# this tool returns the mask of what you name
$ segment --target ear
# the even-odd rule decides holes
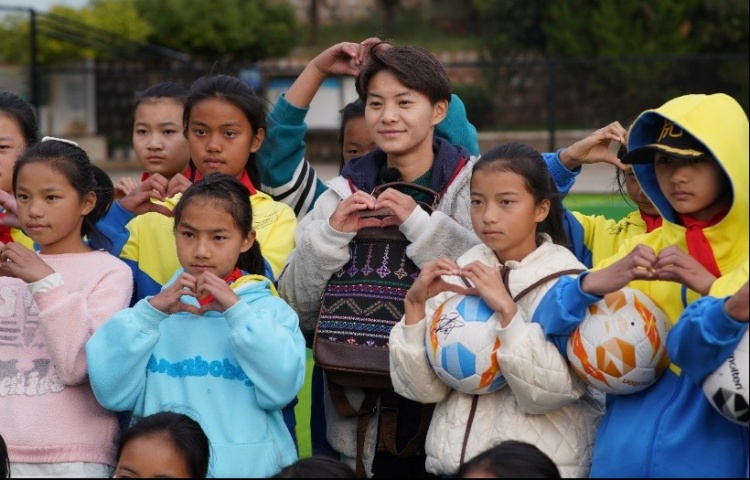
[[[535,223],[540,223],[544,221],[547,217],[549,213],[551,205],[549,199],[543,199],[540,203],[536,205],[535,210]]]
[[[441,122],[446,116],[449,104],[447,100],[439,100],[433,107],[433,113],[432,126],[435,126]]]
[[[254,153],[258,151],[262,145],[265,138],[265,130],[262,128],[258,128],[252,140],[251,148],[251,152]]]
[[[81,215],[84,216],[88,215],[94,209],[96,205],[97,197],[96,193],[92,191],[83,196],[81,203]]]
[[[256,231],[253,229],[251,229],[243,240],[239,251],[243,253],[248,251],[253,245],[255,241],[256,237]]]

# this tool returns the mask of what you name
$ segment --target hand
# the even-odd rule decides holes
[[[381,225],[381,220],[375,217],[360,217],[359,212],[366,210],[371,210],[375,209],[376,199],[372,196],[363,191],[356,191],[352,195],[340,202],[335,210],[329,219],[329,223],[332,228],[339,232],[356,232],[365,227],[376,227]]]
[[[746,283],[733,295],[726,300],[724,304],[724,309],[728,316],[738,321],[746,323],[750,321],[750,303],[748,298],[749,294],[748,287],[748,282],[744,282]]]
[[[126,196],[138,186],[139,182],[135,178],[129,177],[124,177],[119,180],[115,185],[115,199],[118,200]]]
[[[201,314],[211,310],[217,311],[222,313],[235,304],[241,299],[238,296],[223,279],[212,273],[205,271],[197,279],[196,287],[197,297],[200,299],[210,295],[213,299],[208,304],[201,306]]]
[[[408,291],[404,300],[405,314],[404,321],[406,325],[416,324],[424,318],[425,312],[425,304],[428,299],[442,292],[452,292],[467,295],[475,294],[475,289],[448,282],[442,279],[442,275],[459,275],[461,271],[460,267],[454,261],[447,257],[442,257],[435,260],[425,263],[421,270],[419,275]]]
[[[569,170],[573,170],[583,164],[600,163],[609,163],[616,166],[621,169],[625,169],[625,165],[618,159],[616,155],[609,151],[609,145],[613,140],[622,144],[626,144],[626,136],[627,132],[617,120],[610,124],[593,132],[583,139],[564,149],[559,156],[560,160]]]
[[[654,267],[657,279],[661,280],[678,282],[703,295],[708,295],[710,289],[716,277],[711,273],[693,257],[676,246],[672,245],[661,250],[658,255]]]
[[[28,283],[32,283],[41,280],[55,272],[39,255],[20,244],[14,242],[7,244],[0,244],[0,272],[5,276],[10,276],[18,278]]]
[[[418,206],[416,202],[412,197],[393,188],[388,188],[379,195],[376,200],[376,209],[386,208],[394,213],[386,217],[382,221],[381,226],[398,226],[404,223]]]
[[[14,228],[22,228],[22,227],[18,218],[17,205],[15,197],[11,194],[3,190],[0,190],[0,207],[5,210],[5,215],[0,216],[0,226],[6,226]]]
[[[517,307],[502,281],[499,269],[490,267],[478,261],[474,261],[464,267],[461,271],[461,275],[472,283],[480,296],[487,304],[491,308],[501,316],[501,325],[506,328],[517,312]]]
[[[637,244],[629,254],[607,267],[593,271],[584,276],[581,282],[581,289],[590,295],[602,296],[620,289],[624,287],[633,280],[653,280],[657,279],[655,268],[657,257],[653,249],[645,244]]]
[[[181,301],[181,297],[185,295],[197,297],[196,278],[184,271],[173,283],[148,300],[151,305],[158,310],[166,314],[171,314],[179,312],[186,312],[201,315],[201,309],[193,305],[187,304]]]
[[[347,42],[342,42],[328,48],[315,57],[311,62],[320,75],[325,77],[330,74],[355,76],[359,73],[359,69],[363,64],[365,60],[366,49],[359,43]]]
[[[184,193],[192,184],[190,180],[180,173],[178,173],[171,178],[168,183],[167,188],[166,197],[170,198],[180,193]]]
[[[139,215],[150,212],[155,212],[160,213],[166,216],[172,216],[172,211],[164,205],[152,202],[152,200],[164,201],[167,197],[169,183],[165,177],[158,173],[152,175],[119,201],[121,207],[133,214]]]

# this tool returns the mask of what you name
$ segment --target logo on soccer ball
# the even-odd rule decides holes
[[[450,387],[468,394],[482,394],[496,391],[506,383],[497,360],[497,353],[500,347],[500,341],[495,331],[498,323],[493,310],[478,296],[457,295],[452,296],[436,309],[428,329],[426,339],[428,358],[437,376]]]

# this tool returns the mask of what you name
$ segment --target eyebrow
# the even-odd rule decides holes
[[[178,122],[169,121],[165,121],[167,122],[162,122],[156,125],[161,126],[176,126]],[[142,121],[138,121],[134,124],[137,126],[137,125],[141,125],[148,126],[149,124],[148,122]]]
[[[183,228],[188,229],[194,231],[205,231],[198,228],[184,221],[181,221],[177,226],[176,228]],[[222,233],[229,232],[229,230],[225,228],[217,228],[219,229],[208,230],[209,233]]]
[[[236,127],[240,126],[240,122],[229,122],[221,124],[220,123],[219,127]],[[191,120],[189,125],[208,127],[209,125],[203,122],[195,120]]]

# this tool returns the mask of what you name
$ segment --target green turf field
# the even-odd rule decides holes
[[[628,205],[620,195],[582,194],[571,194],[564,201],[565,206],[569,209],[590,215],[602,215],[608,218],[617,219],[634,210],[634,206]],[[309,424],[310,412],[310,381],[313,364],[311,350],[307,349],[308,355],[306,381],[298,396],[299,402],[295,409],[297,424],[297,433],[300,457],[306,457],[311,455]]]

